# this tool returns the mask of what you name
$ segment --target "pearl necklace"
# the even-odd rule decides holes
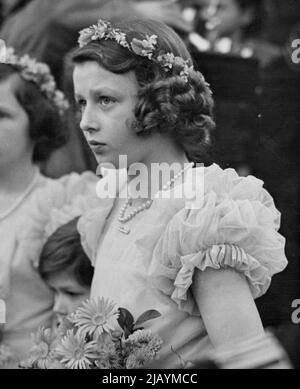
[[[137,215],[145,210],[150,208],[153,202],[153,199],[148,200],[142,205],[133,209],[126,217],[125,215],[126,211],[129,205],[132,201],[132,197],[129,197],[126,201],[123,207],[121,208],[118,219],[119,222],[124,224],[128,222],[134,218]],[[185,173],[185,171],[186,171],[194,166],[194,163],[190,163],[184,168],[180,171],[171,179],[164,185],[162,189],[163,191],[168,190],[175,181]],[[124,226],[119,226],[119,231],[127,235],[130,233],[130,230],[125,228]]]

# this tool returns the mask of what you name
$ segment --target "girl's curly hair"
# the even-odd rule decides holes
[[[168,135],[182,148],[190,160],[194,162],[202,162],[211,143],[211,134],[215,126],[213,118],[213,101],[210,90],[201,73],[194,70],[190,72],[188,82],[174,72],[170,74],[165,72],[158,64],[147,59],[136,55],[112,40],[103,40],[92,42],[82,48],[77,49],[72,56],[72,60],[75,65],[89,61],[94,61],[107,70],[119,74],[134,71],[140,87],[135,113],[136,121],[134,128],[139,136],[148,136],[156,132]],[[121,23],[115,26],[125,33],[129,42],[134,38],[144,39],[145,35],[158,35],[158,44],[157,51],[170,52],[192,63],[191,57],[185,45],[179,36],[169,27],[161,23],[148,19],[138,19]]]
[[[41,92],[35,84],[25,80],[20,77],[15,93],[16,98],[28,116],[29,120],[29,137],[34,143],[34,147],[32,159],[34,163],[46,161],[50,156],[53,151],[61,147],[67,142],[68,134],[63,122],[56,108]],[[11,76],[18,75],[18,69],[10,65],[0,63],[0,82],[8,80]]]

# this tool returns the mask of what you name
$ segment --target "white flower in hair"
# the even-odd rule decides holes
[[[44,63],[36,61],[35,59],[26,54],[21,57],[17,56],[13,48],[7,48],[4,41],[0,39],[0,62],[15,67],[17,70],[19,75],[25,80],[35,83],[43,94],[56,108],[61,117],[69,107],[69,103],[62,92],[57,89],[56,83],[48,65]]]
[[[179,56],[175,57],[173,53],[158,53],[158,36],[154,35],[145,35],[142,39],[133,38],[130,43],[127,39],[126,34],[118,29],[114,29],[111,24],[111,23],[100,19],[97,24],[80,31],[80,35],[78,41],[80,49],[92,42],[111,39],[115,41],[122,47],[126,48],[134,54],[148,59],[160,65],[166,72],[170,72],[174,70],[176,74],[180,76],[185,82],[188,82],[190,71],[194,69],[189,60],[185,60]]]
[[[135,38],[132,40],[131,47],[132,51],[136,54],[140,56],[146,57],[151,60],[153,56],[157,43],[157,36],[155,35],[150,36],[149,38],[148,34],[145,39],[141,40],[139,40]]]

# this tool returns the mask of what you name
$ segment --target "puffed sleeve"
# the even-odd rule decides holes
[[[20,243],[25,251],[27,246],[31,253],[32,261],[35,267],[38,266],[39,256],[43,246],[47,239],[57,228],[78,216],[97,206],[96,187],[98,179],[96,175],[90,172],[81,174],[73,173],[56,180],[48,179],[44,179],[43,184],[36,190],[29,206],[26,225],[19,234]]]
[[[81,216],[78,222],[77,226],[81,239],[81,244],[87,255],[90,258],[92,266],[95,266],[99,241],[101,235],[105,226],[106,221],[114,205],[115,198],[117,194],[127,182],[127,170],[115,170],[102,168],[101,171],[103,178],[98,182],[97,189],[98,206],[97,209],[93,209]],[[113,188],[112,196],[108,196],[105,189],[110,187]]]
[[[112,208],[113,204],[113,200],[109,199],[101,199],[97,208],[89,211],[82,215],[79,220],[77,226],[81,239],[81,244],[85,252],[89,258],[91,262],[92,266],[95,266],[97,254],[97,251],[99,240],[104,228],[106,220]]]
[[[232,268],[245,275],[254,298],[261,296],[267,291],[273,275],[283,270],[287,264],[284,250],[285,240],[278,232],[280,225],[280,214],[275,207],[272,197],[263,187],[263,182],[251,176],[246,178],[238,176],[233,169],[222,170],[217,164],[206,170],[204,177],[204,193],[201,208],[186,207],[177,212],[169,222],[166,229],[155,247],[149,272],[149,277],[154,286],[172,298],[178,305],[180,309],[189,313],[199,315],[199,311],[190,291],[195,269],[202,271],[208,268],[217,269]]]

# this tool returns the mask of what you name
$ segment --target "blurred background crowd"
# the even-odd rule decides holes
[[[242,175],[252,174],[264,180],[266,188],[271,192],[282,215],[282,233],[287,239],[286,253],[290,263],[287,270],[275,278],[268,295],[256,301],[265,326],[291,325],[292,301],[300,298],[299,220],[299,172],[297,161],[299,147],[300,111],[300,65],[292,62],[292,41],[300,38],[300,0],[155,0],[150,1],[136,0],[0,0],[0,37],[20,53],[27,53],[49,64],[59,86],[72,98],[71,66],[68,60],[69,54],[76,45],[78,31],[97,21],[99,17],[113,21],[131,17],[149,17],[169,24],[180,34],[192,52],[197,67],[211,84],[216,102],[215,111],[217,126],[214,136],[214,146],[211,156],[204,161],[207,165],[215,161],[222,167],[233,167]],[[96,170],[95,161],[78,127],[78,117],[74,108],[69,117],[70,137],[67,146],[55,153],[47,164],[41,166],[43,172],[50,177],[59,177],[72,171]],[[280,336],[285,337],[287,332],[283,331]]]

